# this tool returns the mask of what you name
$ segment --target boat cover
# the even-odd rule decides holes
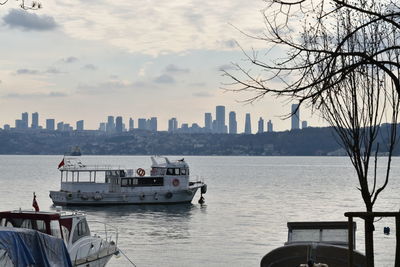
[[[38,266],[49,267],[53,266],[72,267],[71,261],[66,247],[63,240],[34,230],[28,229],[18,228],[0,227],[0,266],[10,266],[17,267]]]

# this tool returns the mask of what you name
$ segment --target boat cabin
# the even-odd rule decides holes
[[[313,242],[324,243],[343,246],[348,246],[348,221],[327,221],[323,222],[287,222],[288,232],[288,241],[284,244],[287,245],[296,243]],[[356,224],[357,223],[353,222],[353,236],[355,237],[356,228]],[[353,242],[355,250],[355,242]]]
[[[67,214],[56,212],[45,212],[23,211],[5,211],[0,213],[0,227],[10,227],[32,229],[64,240],[67,245],[74,243],[84,236],[91,236],[90,231],[87,223],[86,218],[83,214],[75,213]]]

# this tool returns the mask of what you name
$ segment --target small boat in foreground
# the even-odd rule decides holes
[[[58,191],[50,191],[50,197],[55,205],[93,205],[138,204],[161,204],[184,203],[190,203],[199,188],[201,192],[200,204],[204,201],[202,194],[206,194],[207,186],[203,181],[198,180],[194,181],[190,181],[189,174],[189,166],[183,159],[175,161],[171,161],[166,157],[161,157],[165,162],[157,162],[155,158],[151,157],[152,162],[150,175],[146,176],[146,172],[143,168],[133,169],[127,169],[123,167],[106,165],[87,165],[82,163],[78,157],[65,157],[59,165],[59,169],[61,173],[61,189]]]
[[[260,267],[285,267],[302,266],[339,267],[348,266],[348,257],[349,253],[348,246],[348,222],[335,221],[333,222],[288,222],[288,240],[284,245],[271,251],[262,258]],[[354,267],[362,267],[366,266],[366,258],[361,252],[353,251],[353,255]],[[354,221],[353,226],[353,235],[355,238],[356,224]],[[355,250],[355,241],[353,244]]]
[[[31,235],[37,232],[47,234],[45,246],[36,246],[36,250],[25,255],[44,254],[52,255],[56,252],[63,252],[62,245],[65,243],[71,262],[65,261],[61,264],[53,263],[44,264],[12,265],[0,265],[5,266],[71,266],[88,267],[101,267],[105,266],[112,256],[118,254],[119,251],[117,247],[118,235],[118,230],[106,224],[102,224],[102,238],[98,233],[93,235],[88,225],[85,214],[78,212],[56,212],[28,211],[19,210],[15,211],[8,211],[0,212],[0,237],[6,235],[11,236],[10,231],[17,232],[13,236],[20,236],[17,228],[31,229],[31,231],[21,232],[25,235]],[[0,246],[0,263],[2,263],[2,252]],[[12,255],[6,256],[12,260]],[[47,238],[48,234],[54,238]],[[45,240],[41,236],[38,239]],[[54,239],[61,241],[57,243]],[[33,244],[31,240],[29,243]]]

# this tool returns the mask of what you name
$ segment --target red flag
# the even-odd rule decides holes
[[[64,159],[59,163],[58,168],[60,168],[65,165],[64,160]]]
[[[32,205],[34,208],[37,213],[39,210],[40,210],[38,204],[36,200],[36,196],[34,192],[33,195],[33,200]]]

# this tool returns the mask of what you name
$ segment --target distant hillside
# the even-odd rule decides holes
[[[7,131],[0,131],[0,154],[63,154],[68,151],[74,146],[79,146],[84,155],[152,155],[156,154],[163,155],[282,155],[286,156],[343,155],[344,151],[335,139],[333,128],[327,127],[325,128],[308,128],[299,130],[248,135],[241,134],[237,135],[221,134],[173,134],[165,132],[150,132],[137,130],[120,134],[109,135],[96,131],[64,132],[40,130],[27,132]]]

